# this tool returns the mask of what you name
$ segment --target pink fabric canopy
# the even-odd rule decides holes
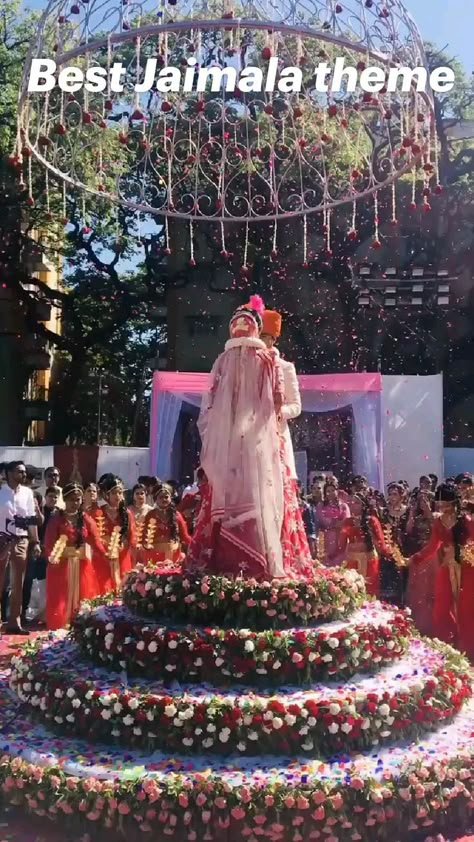
[[[382,378],[380,373],[343,373],[341,374],[313,375],[300,375],[298,378],[301,391],[359,392],[382,392]],[[208,373],[170,372],[154,372],[153,393],[166,392],[196,394],[201,394],[207,390],[209,377]]]
[[[355,472],[367,475],[371,484],[381,488],[382,480],[381,412],[382,376],[378,373],[345,373],[322,375],[302,375],[298,377],[304,411],[323,412],[335,410],[348,405],[352,406],[354,439],[353,454],[353,467]],[[150,468],[152,474],[171,476],[174,448],[178,446],[175,441],[175,435],[183,402],[199,407],[201,395],[208,390],[209,377],[208,373],[170,372],[156,372],[154,376],[152,398],[150,432]]]

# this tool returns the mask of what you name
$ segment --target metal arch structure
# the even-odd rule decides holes
[[[360,89],[325,95],[314,90],[314,63],[342,55],[351,66],[425,67],[426,59],[420,32],[400,0],[243,0],[237,5],[228,0],[177,0],[50,0],[41,20],[25,66],[19,98],[17,157],[34,160],[67,189],[162,218],[220,222],[278,221],[353,204],[394,183],[403,174],[421,169],[425,184],[435,172],[430,160],[433,137],[433,103],[430,91],[386,92],[371,96]],[[160,94],[155,90],[138,95],[133,88],[143,77],[147,59],[156,58],[161,66],[185,67],[191,55],[201,67],[234,68],[238,73],[250,66],[266,71],[270,57],[278,57],[281,65],[301,68],[304,79],[300,93],[224,91]],[[27,93],[32,59],[54,56],[58,71],[74,64],[85,70],[97,64],[109,69],[113,62],[123,62],[128,80],[123,93],[62,94],[56,89],[49,94]]]

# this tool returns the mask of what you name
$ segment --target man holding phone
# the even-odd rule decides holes
[[[29,634],[22,627],[21,622],[23,585],[26,569],[29,543],[34,550],[38,545],[37,516],[33,491],[24,484],[26,477],[26,468],[23,462],[9,462],[5,470],[6,482],[0,489],[0,594],[3,593],[7,568],[10,564],[10,573],[11,591],[9,617],[7,629],[7,634]]]

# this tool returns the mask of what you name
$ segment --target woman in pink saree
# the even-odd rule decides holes
[[[350,516],[350,510],[348,504],[340,500],[336,481],[329,481],[325,483],[323,491],[323,502],[317,505],[315,514],[316,520],[316,526],[319,531],[323,532],[324,540],[324,563],[328,566],[332,567],[340,565],[344,562],[344,553],[341,553],[339,547],[339,538],[341,529],[344,523]]]
[[[201,465],[208,479],[208,491],[201,510],[196,530],[196,539],[191,542],[185,566],[188,571],[203,569],[216,574],[272,579],[285,576],[281,539],[284,511],[284,488],[278,420],[283,398],[283,379],[275,354],[268,350],[259,336],[262,322],[263,302],[258,296],[252,296],[248,306],[239,308],[233,315],[229,325],[230,339],[212,369],[209,394],[204,399],[198,424],[202,440]]]

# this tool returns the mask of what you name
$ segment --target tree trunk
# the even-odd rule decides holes
[[[77,386],[81,379],[85,364],[85,357],[83,352],[78,350],[72,357],[67,370],[51,389],[50,399],[51,409],[51,419],[48,426],[47,439],[47,445],[58,445],[66,443],[72,427],[70,416],[71,408],[73,407]]]

